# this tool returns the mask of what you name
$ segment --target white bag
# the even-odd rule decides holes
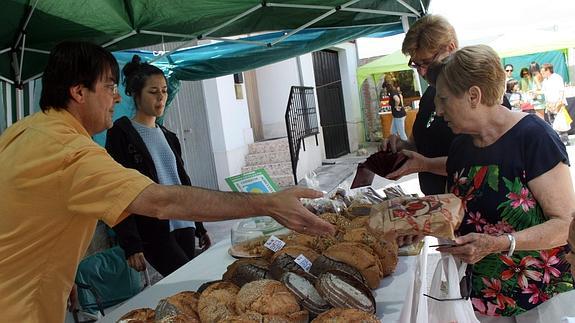
[[[428,299],[428,303],[429,323],[480,323],[476,317],[470,299],[461,299],[460,286],[460,282],[464,277],[467,264],[463,263],[458,267],[453,256],[449,254],[444,254],[438,263],[432,279],[429,295],[442,300],[436,300],[430,297]],[[444,300],[446,299],[458,299],[456,300]]]
[[[555,118],[552,124],[552,128],[556,131],[563,132],[568,131],[571,129],[570,124],[571,122],[567,120],[568,112],[566,116],[566,111],[562,111],[565,109],[563,106],[555,116]]]

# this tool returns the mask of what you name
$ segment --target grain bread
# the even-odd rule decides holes
[[[149,323],[154,322],[155,318],[155,311],[150,308],[140,308],[131,311],[123,315],[117,322],[120,323]]]
[[[379,323],[380,321],[375,315],[357,309],[345,308],[333,308],[321,314],[310,322],[315,323],[346,323],[350,322],[363,323]]]
[[[335,244],[337,241],[334,237],[330,236],[314,236],[298,233],[292,233],[286,237],[284,241],[286,244],[286,246],[297,245],[305,246],[310,248],[319,253],[323,252],[327,248]]]
[[[366,280],[358,269],[341,261],[337,261],[328,257],[321,255],[313,263],[309,273],[317,277],[322,273],[331,270],[337,270],[342,271],[352,276],[364,284],[367,284]]]
[[[354,308],[371,313],[375,313],[376,309],[376,303],[370,289],[353,277],[343,272],[335,270],[323,273],[316,279],[315,286],[317,290],[324,299],[334,307],[350,308]]]
[[[243,286],[238,293],[236,299],[236,308],[239,316],[251,312],[255,312],[264,315],[284,316],[289,318],[293,322],[307,322],[308,318],[308,312],[301,309],[297,299],[287,288],[283,283],[273,280],[266,279],[251,282]]]
[[[241,288],[230,282],[216,282],[211,284],[204,290],[202,292],[199,298],[198,305],[198,313],[202,322],[218,322],[225,319],[229,316],[237,315],[235,307],[236,296]]]
[[[195,320],[200,321],[197,313],[197,309],[199,294],[193,291],[184,291],[164,299],[160,300],[155,310],[155,316],[158,321],[163,319],[180,315],[185,317],[189,317],[190,321]]]
[[[391,236],[389,240],[385,237],[377,237],[365,227],[362,228],[350,229],[342,236],[342,241],[347,242],[358,242],[366,245],[373,249],[373,250],[378,256],[382,270],[382,277],[385,277],[394,272],[398,261],[398,247],[394,236]]]
[[[256,280],[270,278],[269,271],[269,264],[266,260],[260,259],[246,258],[237,260],[228,266],[226,272],[222,275],[222,280],[229,281],[235,284],[240,287],[249,282]]]
[[[296,258],[300,255],[304,255],[306,258],[312,262],[316,260],[319,255],[315,250],[306,246],[300,245],[288,245],[278,251],[271,257],[270,262],[272,262],[279,256],[283,254],[287,254],[295,258]]]
[[[374,289],[378,287],[383,276],[383,271],[377,254],[368,246],[364,244],[356,242],[340,242],[324,251],[323,255],[332,259],[343,262],[356,268],[359,270],[370,288]]]

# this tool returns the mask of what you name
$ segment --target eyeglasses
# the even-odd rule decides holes
[[[513,72],[513,70],[511,69],[507,69],[504,71],[509,72]]]
[[[420,69],[427,68],[436,60],[438,56],[442,51],[440,50],[430,59],[426,61],[419,63],[418,63],[414,61],[410,58],[409,63],[408,61],[408,66],[414,69]]]
[[[472,266],[468,265],[465,275],[460,282],[460,292],[461,298],[438,298],[424,293],[423,295],[437,301],[448,301],[467,300],[470,298],[472,289]]]
[[[107,88],[111,90],[113,96],[117,95],[119,91],[118,90],[118,85],[116,84],[105,84],[107,85],[103,85]]]

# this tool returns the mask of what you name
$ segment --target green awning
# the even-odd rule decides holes
[[[357,69],[357,83],[360,88],[363,82],[369,77],[372,77],[376,80],[380,78],[384,73],[407,70],[411,68],[407,65],[409,60],[400,50],[399,50],[392,53],[381,58],[375,60],[367,64],[363,65]]]
[[[278,0],[272,2],[257,0],[173,0],[167,1],[145,0],[3,0],[0,24],[0,79],[18,84],[39,76],[46,62],[47,55],[54,45],[63,40],[87,40],[104,46],[113,51],[136,48],[166,42],[228,37],[254,33],[283,30],[299,31],[308,27],[318,28],[374,26],[383,25],[421,16],[429,5],[430,0]],[[288,35],[263,46],[273,46]]]

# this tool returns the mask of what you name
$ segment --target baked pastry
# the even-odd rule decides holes
[[[155,318],[158,322],[163,319],[172,317],[172,320],[177,320],[175,316],[181,316],[189,318],[190,322],[192,320],[200,321],[197,312],[197,307],[199,296],[199,294],[193,291],[184,291],[161,300],[157,304],[155,311]]]
[[[269,263],[262,259],[256,259],[248,258],[246,259],[241,259],[237,260],[231,264],[227,267],[227,271],[223,274],[222,279],[226,281],[230,281],[240,287],[249,282],[256,280],[262,279],[271,278],[269,271]]]
[[[324,213],[319,215],[319,217],[336,226],[341,229],[343,229],[348,228],[350,224],[350,220],[344,216],[339,214],[333,213]]]
[[[366,280],[358,269],[341,261],[337,261],[328,257],[321,255],[313,262],[309,273],[317,277],[322,273],[332,270],[337,270],[342,271],[352,276],[364,284],[367,284]]]
[[[393,235],[388,240],[384,237],[378,238],[364,227],[348,230],[342,237],[343,242],[356,242],[364,244],[372,248],[379,258],[383,277],[387,276],[394,272],[398,261],[398,246]]]
[[[333,308],[319,315],[319,316],[310,322],[315,323],[346,323],[350,322],[365,323],[379,323],[380,321],[375,315],[357,309],[349,308]]]
[[[315,287],[322,297],[334,307],[350,308],[354,308],[371,313],[375,313],[376,309],[376,304],[373,295],[368,287],[346,273],[335,270],[322,273],[316,280]]]
[[[441,238],[450,239],[455,239],[454,230],[459,227],[463,217],[463,208],[461,200],[453,194],[443,194],[439,195],[431,195],[422,197],[404,196],[391,199],[374,206],[372,213],[369,218],[369,229],[382,234],[393,232],[399,236],[408,235],[429,235]]]
[[[155,319],[155,311],[150,308],[141,308],[130,311],[118,319],[117,323],[153,323]]]
[[[296,258],[300,255],[304,255],[306,258],[312,262],[316,260],[319,255],[316,251],[306,246],[302,245],[288,245],[278,251],[271,257],[270,262],[272,262],[279,256],[283,254],[287,254],[295,258]]]
[[[308,311],[302,310],[295,296],[288,290],[286,286],[278,281],[265,279],[251,282],[243,286],[238,293],[236,299],[236,307],[238,314],[242,315],[251,312],[255,312],[264,315],[284,316],[290,319],[291,322],[308,322]]]
[[[281,278],[281,280],[290,291],[296,296],[303,307],[309,311],[312,316],[315,316],[331,308],[331,305],[322,297],[308,278],[293,272],[286,272]]]
[[[236,296],[240,288],[231,282],[216,282],[209,285],[200,295],[198,303],[198,313],[202,322],[218,322],[225,319],[229,316],[233,316],[237,314],[235,308],[235,304]]]
[[[323,252],[323,255],[332,259],[343,262],[358,269],[367,282],[368,286],[373,289],[377,288],[383,275],[381,264],[377,255],[370,247],[364,244],[356,242],[342,242],[332,246]]]

